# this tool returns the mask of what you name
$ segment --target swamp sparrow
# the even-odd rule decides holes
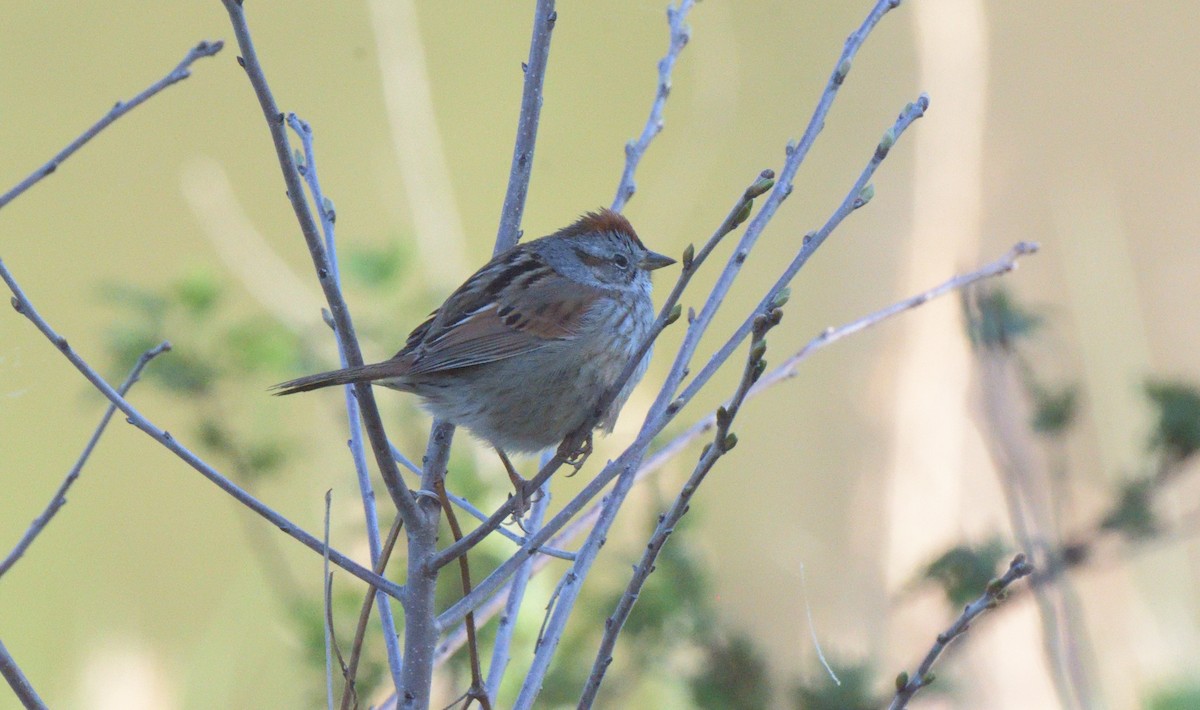
[[[410,334],[404,347],[390,360],[302,377],[276,386],[279,395],[366,381],[418,395],[434,416],[460,426],[504,452],[535,452],[556,444],[586,423],[600,399],[613,385],[654,322],[649,271],[671,265],[675,260],[646,249],[625,217],[602,208],[551,235],[519,244],[493,258],[447,298],[440,308]],[[621,408],[648,365],[648,352],[597,425],[610,433]]]

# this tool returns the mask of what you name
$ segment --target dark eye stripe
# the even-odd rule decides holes
[[[573,250],[582,263],[591,266],[602,264],[604,260],[580,248],[574,248]]]

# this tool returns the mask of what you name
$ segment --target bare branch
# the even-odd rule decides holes
[[[329,569],[329,542],[332,489],[328,489],[325,494],[324,538],[325,552],[323,556],[323,585],[325,661],[327,705],[328,710],[334,710],[333,663],[333,650],[335,643],[333,639],[332,592],[332,575]]]
[[[274,99],[252,41],[242,5],[238,0],[222,0],[229,16],[242,55],[238,61],[245,70],[264,114],[282,172],[289,200],[306,242],[330,311],[345,361],[351,366],[364,364],[350,314],[339,286],[305,195],[285,127],[285,118]],[[371,386],[361,382],[355,389],[365,425],[379,469],[393,501],[401,515],[412,521],[418,514],[416,499],[401,480],[398,469],[388,450],[386,437]]]
[[[520,240],[522,219],[530,180],[540,113],[543,101],[543,83],[547,65],[551,37],[557,18],[554,0],[537,0],[528,61],[523,63],[524,85],[516,138],[508,185],[501,213],[501,218],[493,254],[498,254],[514,246]]]
[[[0,641],[0,676],[4,677],[17,697],[25,707],[31,710],[46,710],[47,707],[23,673],[12,656]]]
[[[779,384],[794,376],[798,365],[819,349],[943,296],[985,279],[1002,275],[1016,268],[1018,257],[1036,252],[1037,244],[1023,242],[1016,245],[1003,257],[972,272],[952,278],[932,288],[838,327],[826,329],[779,366],[763,375],[747,394],[747,400],[755,397],[769,387]],[[639,482],[662,469],[666,462],[676,457],[689,445],[717,425],[715,414],[709,414],[672,439],[645,460],[636,472],[635,479]],[[592,529],[601,512],[601,503],[596,503],[585,512],[572,518],[549,542],[561,548]],[[482,622],[500,611],[507,588],[502,587],[478,607],[477,618]],[[464,640],[463,630],[459,626],[438,647],[438,663],[444,661]],[[539,558],[534,561],[534,573],[540,572],[548,563],[549,559]]]
[[[950,642],[968,630],[970,623],[985,612],[994,608],[1006,598],[1006,590],[1013,582],[1032,573],[1034,569],[1023,554],[1018,554],[1012,561],[1007,572],[1001,577],[990,581],[985,591],[980,597],[966,606],[957,620],[945,631],[940,633],[913,676],[909,676],[906,672],[901,672],[896,679],[897,692],[888,710],[902,710],[919,690],[931,684],[936,678],[931,671],[934,663]]]
[[[367,626],[374,601],[380,593],[371,588],[365,596],[362,604],[354,638],[351,646],[350,659],[346,667],[342,700],[340,706],[341,710],[349,710],[357,705],[358,700],[355,685]],[[379,559],[374,564],[374,573],[382,575],[396,543],[402,526],[402,518],[397,516],[384,542]],[[400,680],[396,672],[394,678],[395,685],[399,688]],[[402,660],[397,655],[396,659],[398,666],[402,668]]]
[[[352,386],[347,385],[343,389],[350,438],[348,442],[363,506],[367,540],[373,566],[378,566],[381,558],[381,543],[376,498],[366,461],[359,404]],[[317,206],[325,239],[325,250],[335,283],[340,287],[340,268],[336,250],[335,231],[336,213],[332,202],[326,198],[321,188],[316,166],[314,141],[311,126],[293,113],[288,115],[288,124],[300,138],[303,149],[304,160],[299,170],[307,185],[313,202]],[[399,686],[401,675],[401,653],[390,601],[380,592],[376,592],[379,613],[388,664],[394,685]],[[338,347],[341,368],[348,365],[344,349]]]
[[[530,558],[517,570],[508,586],[508,594],[503,613],[498,622],[486,687],[490,700],[496,701],[504,674],[511,659],[511,648],[519,612],[524,600],[528,581],[534,572],[535,559]],[[524,524],[525,530],[534,532],[541,527],[551,498],[550,487],[547,483],[541,487],[534,501],[530,515]],[[486,622],[486,618],[480,615],[480,625]]]
[[[745,220],[752,206],[754,198],[762,194],[774,184],[772,171],[766,169],[748,186],[720,225],[698,253],[690,246],[685,250],[681,263],[681,272],[644,341],[629,360],[620,376],[593,410],[592,422],[597,421],[615,399],[659,334],[680,317],[679,300],[694,275],[721,240]],[[471,531],[460,541],[442,550],[434,560],[434,565],[440,568],[477,544],[506,520],[516,508],[516,500],[510,499],[482,525]],[[569,439],[559,450],[559,454],[547,461],[531,480],[532,487],[541,487],[562,464],[566,457],[563,452],[573,451],[577,444]],[[592,423],[584,428],[590,431]]]
[[[166,88],[191,76],[190,66],[199,59],[215,55],[223,48],[223,41],[202,41],[188,51],[183,59],[173,70],[128,101],[119,101],[98,121],[80,135],[46,163],[0,197],[0,209],[48,175],[56,171],[60,164],[112,123]]]
[[[678,56],[690,39],[690,29],[684,20],[694,4],[693,0],[680,0],[676,7],[667,6],[667,15],[670,34],[668,52],[658,63],[658,78],[656,94],[647,120],[639,137],[625,146],[626,162],[611,209],[620,213],[636,191],[635,172],[650,143],[662,130],[664,125],[663,110],[671,89],[671,75]]]
[[[737,444],[738,439],[730,429],[751,387],[765,371],[766,333],[779,323],[783,314],[778,305],[756,315],[754,332],[742,376],[734,394],[726,405],[716,411],[716,431],[712,442],[705,446],[692,473],[667,511],[660,516],[641,559],[635,567],[632,577],[613,612],[606,621],[603,636],[590,674],[578,705],[580,709],[592,707],[607,669],[611,663],[616,641],[646,582],[655,568],[655,563],[663,547],[690,506],[691,501],[701,484],[720,458]]]
[[[80,455],[41,514],[35,518],[26,532],[6,558],[0,564],[0,578],[4,575],[19,559],[56,514],[67,502],[66,494],[77,479],[116,410],[116,405],[110,404]],[[117,390],[123,397],[140,378],[141,373],[145,366],[154,358],[170,349],[170,344],[166,341],[145,352],[139,357],[126,379]]]
[[[260,501],[225,477],[174,438],[170,433],[157,427],[132,406],[71,348],[65,338],[61,336],[40,316],[2,260],[0,258],[0,277],[14,294],[12,301],[13,307],[32,322],[63,355],[107,398],[125,415],[130,423],[172,452],[224,491],[287,534],[319,554],[324,554],[326,548],[321,541]],[[351,574],[380,588],[393,597],[402,598],[402,588],[363,567],[336,550],[329,549],[330,560]]]
[[[404,708],[425,708],[429,705],[435,647],[438,634],[435,601],[437,570],[431,563],[436,551],[440,504],[435,492],[437,483],[445,477],[451,444],[455,429],[450,423],[434,419],[426,449],[419,504],[421,514],[417,519],[418,530],[409,521],[407,530],[408,558],[406,596],[404,600],[405,620],[404,656],[405,660],[398,697],[404,698]]]
[[[832,232],[851,213],[867,204],[874,192],[870,180],[895,143],[912,123],[923,115],[928,106],[928,97],[922,94],[916,101],[907,105],[893,125],[884,135],[868,163],[840,205],[820,229],[805,236],[802,247],[789,265],[760,301],[759,310],[774,301]],[[672,404],[673,408],[681,408],[695,395],[730,356],[735,348],[751,333],[753,316],[747,318],[722,347],[717,351]],[[781,201],[791,191],[790,178],[782,179],[748,228],[739,246],[738,255],[744,254],[755,239],[751,238],[773,209],[772,200],[778,196]],[[710,312],[709,305],[715,303],[710,299],[696,320],[706,325],[715,312],[715,306]],[[786,174],[794,156],[799,152],[800,148],[790,146],[789,159],[783,170]]]

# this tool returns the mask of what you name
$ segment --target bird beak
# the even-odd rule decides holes
[[[650,271],[665,267],[676,263],[676,260],[658,253],[647,251],[638,264],[642,270]]]

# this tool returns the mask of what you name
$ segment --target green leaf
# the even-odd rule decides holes
[[[845,665],[833,663],[834,671],[840,681],[840,686],[822,669],[819,673],[813,673],[814,680],[810,683],[798,686],[794,691],[794,707],[800,710],[873,710],[879,707],[879,699],[873,694],[874,674],[867,664]]]
[[[341,260],[345,275],[354,282],[366,288],[379,288],[392,284],[401,272],[407,258],[398,240],[392,240],[389,244],[378,248],[359,246],[345,249]]]
[[[1160,691],[1154,694],[1146,706],[1147,710],[1194,710],[1200,707],[1200,681],[1193,681],[1192,684]]]
[[[1079,391],[1077,385],[1068,385],[1056,390],[1039,386],[1034,389],[1033,394],[1035,411],[1031,423],[1033,430],[1048,435],[1057,435],[1063,433],[1074,423],[1078,410]]]
[[[218,279],[208,269],[196,269],[173,284],[171,291],[175,300],[194,318],[201,318],[210,314],[220,299],[221,293],[221,287]]]
[[[1153,481],[1145,479],[1125,483],[1114,508],[1103,518],[1102,529],[1120,532],[1132,539],[1145,539],[1153,536],[1158,530],[1157,521],[1152,508]]]
[[[123,283],[107,283],[100,287],[101,297],[114,304],[134,310],[143,318],[152,323],[159,323],[166,311],[168,303],[166,298],[159,294],[144,288]]]
[[[296,336],[274,320],[263,318],[256,318],[235,325],[228,330],[225,340],[227,351],[231,355],[234,366],[244,372],[270,371],[275,372],[288,371],[295,366],[301,352],[301,345]]]
[[[771,708],[771,696],[769,678],[766,665],[760,653],[747,636],[739,634],[727,639],[721,639],[710,642],[705,650],[706,654],[700,673],[693,677],[691,689],[696,708],[719,710],[730,708]]]
[[[1042,323],[1042,318],[1014,302],[1003,288],[987,290],[979,290],[975,302],[978,311],[970,317],[968,324],[968,332],[972,342],[977,348],[990,349],[1010,349],[1018,339],[1032,334]]]
[[[1161,451],[1176,461],[1187,458],[1200,449],[1200,391],[1188,384],[1159,381],[1150,381],[1145,384],[1145,392],[1157,409],[1157,420],[1150,442],[1151,449]]]
[[[1006,548],[1000,540],[994,539],[981,545],[975,546],[962,545],[951,548],[927,566],[921,578],[935,582],[941,587],[949,604],[954,607],[961,607],[978,597],[996,574],[997,568],[1002,558],[1006,556]]]

